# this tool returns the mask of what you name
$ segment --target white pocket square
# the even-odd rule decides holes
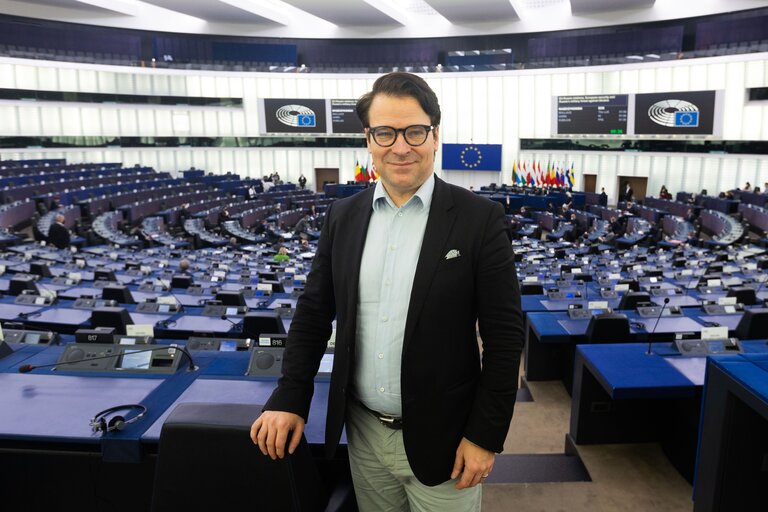
[[[461,256],[460,251],[456,249],[452,249],[445,255],[445,259],[448,260],[456,258]]]

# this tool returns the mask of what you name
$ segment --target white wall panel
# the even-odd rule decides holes
[[[18,121],[18,109],[16,106],[8,105],[0,105],[0,136],[14,136],[20,134],[20,129]]]
[[[715,67],[727,74],[720,80],[714,80],[720,86],[716,87],[709,87],[712,89],[725,89],[724,110],[728,114],[724,115],[723,130],[723,139],[750,139],[751,135],[743,134],[741,130],[742,124],[742,114],[746,98],[746,92],[744,86],[744,62],[735,62],[727,64],[727,66],[711,66]]]
[[[454,80],[442,80],[442,95],[437,97],[441,105],[441,115],[440,138],[443,143],[459,143],[459,128],[463,122],[459,117],[459,109],[458,104],[460,101],[457,91],[457,86],[458,82]]]
[[[35,90],[38,88],[37,73],[36,68],[32,66],[21,65],[17,65],[15,69],[16,75],[16,88],[23,89]]]
[[[764,61],[751,61],[746,63],[745,78],[745,86],[750,88],[759,87],[763,87],[767,85],[765,63]]]
[[[93,106],[95,107],[78,108],[82,125],[82,131],[84,135],[97,136],[105,133],[101,125],[100,108]],[[42,118],[46,120],[46,126],[47,128],[48,121],[45,116]],[[66,117],[64,122],[67,122]]]
[[[100,71],[97,76],[98,84],[98,92],[108,94],[112,94],[117,92],[117,80],[116,73],[104,71]]]
[[[36,135],[44,133],[40,117],[40,108],[20,106],[17,111],[19,124],[19,135]]]
[[[45,107],[40,109],[40,115],[44,122],[44,134],[52,136],[65,134],[64,133],[62,129],[61,107]],[[67,124],[71,121],[70,120],[66,120]],[[68,135],[71,133],[65,133]]]
[[[668,67],[664,67],[653,70],[655,74],[655,78],[654,91],[674,91],[674,84],[672,76],[672,68]]]
[[[137,74],[134,78],[134,90],[132,94],[145,95],[153,95],[153,84],[152,75],[144,74]]]
[[[519,134],[519,138],[531,138],[535,136],[534,118],[536,114],[535,109],[535,76],[525,75],[519,77],[519,86],[517,102],[518,104],[517,115]]]
[[[78,72],[78,91],[83,92],[99,92],[98,75],[96,71],[92,69],[80,69]]]
[[[0,87],[7,88],[16,88],[16,71],[15,73],[16,66],[12,64],[8,63],[0,63]]]
[[[58,73],[56,68],[39,67],[41,68],[37,68],[37,84],[40,90],[54,91],[59,89],[58,84]]]
[[[155,119],[154,110],[150,109],[137,109],[138,128],[141,136],[149,137],[153,137],[158,135],[157,125]]]
[[[551,111],[552,105],[550,88],[551,82],[546,75],[537,75],[535,78],[535,89],[533,95],[532,102],[535,110],[535,114],[527,120],[533,125],[533,136],[544,138],[549,137],[551,132]],[[573,88],[583,91],[583,80],[571,80],[569,76],[568,85],[569,91]],[[583,77],[582,73],[578,73],[579,77]]]
[[[699,192],[704,189],[715,194],[719,191],[718,183],[721,171],[723,160],[722,158],[700,158],[699,163],[701,171],[699,173],[699,182],[697,188],[690,190],[693,191]],[[691,160],[690,164],[695,164]]]
[[[520,154],[519,137],[550,137],[551,96],[566,94],[606,94],[684,90],[726,89],[725,139],[768,140],[768,102],[745,102],[745,88],[768,85],[768,68],[765,57],[751,55],[645,64],[547,71],[537,70],[475,74],[444,73],[424,75],[439,97],[443,111],[442,142],[503,143],[503,173],[445,172],[446,179],[467,186],[478,186],[491,181],[509,182],[513,160],[574,163],[578,175],[596,171],[598,192],[602,185],[615,202],[617,176],[649,176],[648,192],[656,195],[662,183],[672,191],[706,188],[712,192],[740,186],[748,179],[754,186],[768,179],[768,157],[762,156],[568,152],[555,151]],[[258,97],[357,98],[371,87],[376,75],[320,75],[282,76],[273,74],[151,71],[110,68],[96,70],[68,62],[56,67],[0,62],[0,87],[111,93],[244,97],[243,111],[176,106],[171,108],[103,105],[53,106],[0,104],[0,135],[62,135],[185,136],[258,136]],[[341,182],[354,178],[354,160],[366,157],[364,149],[302,149],[170,148],[166,149],[110,151],[110,160],[118,153],[127,165],[137,163],[186,168],[192,166],[212,172],[236,171],[243,175],[259,176],[277,170],[285,178],[295,179],[302,170],[310,181],[314,179],[313,167],[340,167]],[[103,149],[88,151],[58,151],[70,158],[107,158]],[[1,155],[51,155],[47,150],[32,149]],[[185,131],[173,119],[177,114],[187,119]]]
[[[142,134],[138,128],[136,111],[129,109],[119,109],[120,136],[136,136]]]

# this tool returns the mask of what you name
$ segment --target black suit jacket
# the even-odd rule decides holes
[[[48,235],[48,241],[59,249],[63,249],[70,246],[71,237],[68,229],[64,226],[56,222],[55,222],[50,225]]]
[[[449,479],[457,448],[462,437],[495,452],[501,452],[513,411],[517,389],[520,355],[524,342],[523,319],[509,231],[501,205],[437,179],[413,285],[403,341],[401,380],[404,443],[410,465],[417,478],[426,485],[436,485]],[[291,324],[282,368],[284,374],[264,409],[290,411],[307,418],[313,389],[313,380],[331,333],[331,322],[335,315],[337,326],[335,351],[326,421],[326,455],[333,455],[342,431],[354,362],[358,295],[359,267],[372,208],[373,187],[348,198],[333,203],[328,212],[311,270]],[[483,342],[482,365],[476,334],[477,320]]]

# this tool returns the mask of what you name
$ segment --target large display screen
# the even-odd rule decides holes
[[[685,135],[722,136],[723,102],[723,90],[655,93],[557,96],[552,98],[552,133],[556,135],[598,135],[618,137],[640,135]]]
[[[327,133],[326,101],[322,99],[264,99],[261,112],[264,116],[263,133]]]
[[[665,134],[708,135],[717,134],[715,128],[720,123],[716,123],[716,91],[689,91],[685,92],[653,93],[635,95],[635,117],[634,134]]]
[[[358,100],[352,99],[280,99],[269,98],[260,100],[260,133],[265,134],[299,134],[303,135],[324,134],[328,135],[332,134],[345,135],[358,134],[362,136],[363,132],[362,124],[357,116],[355,107]]]
[[[590,134],[623,135],[627,133],[629,104],[629,95],[581,95],[579,96],[561,96],[556,99],[556,134]]]
[[[357,100],[351,99],[330,99],[330,106],[332,129],[332,133],[337,134],[363,134],[363,126],[356,112],[356,106]]]

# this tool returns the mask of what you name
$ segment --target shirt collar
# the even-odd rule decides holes
[[[434,173],[432,173],[409,200],[402,206],[403,208],[417,202],[421,203],[421,209],[429,209],[434,191],[435,181]],[[397,207],[389,196],[380,179],[376,184],[373,197],[372,204],[374,211],[378,211],[384,204],[388,204],[392,208],[397,209]]]

